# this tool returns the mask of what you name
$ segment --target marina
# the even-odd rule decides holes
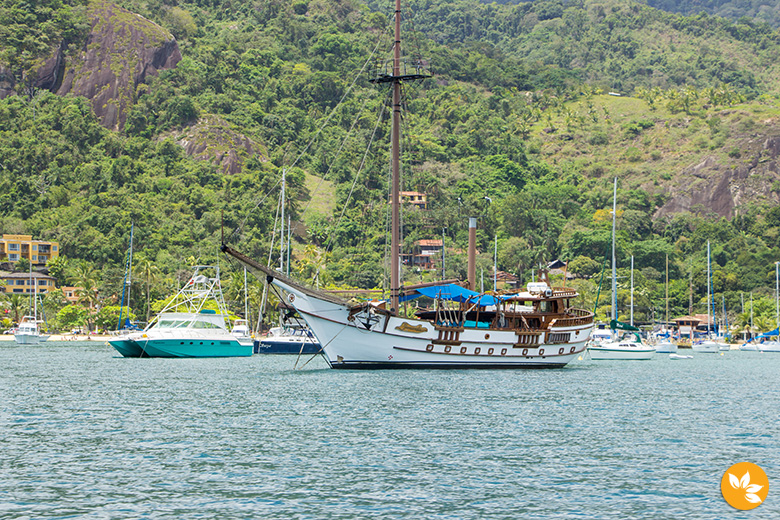
[[[530,518],[598,519],[611,518],[743,518],[722,499],[719,483],[724,471],[739,460],[755,461],[772,477],[779,471],[780,445],[773,412],[780,355],[736,351],[675,362],[663,354],[641,363],[578,360],[563,369],[540,371],[332,371],[320,357],[296,371],[289,356],[195,359],[123,358],[105,343],[49,342],[35,347],[5,343],[0,350],[0,386],[4,436],[0,460],[1,517],[6,518],[139,518],[151,511],[160,519],[201,518]],[[769,499],[760,509],[762,519],[780,514],[777,502]]]

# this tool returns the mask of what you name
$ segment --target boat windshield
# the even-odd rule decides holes
[[[190,322],[187,320],[171,320],[161,320],[156,323],[152,328],[169,329],[182,328],[186,328]]]
[[[221,327],[217,324],[205,321],[196,321],[192,324],[192,328],[199,329],[221,329],[224,327]]]

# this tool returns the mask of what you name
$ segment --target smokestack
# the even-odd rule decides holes
[[[469,219],[468,258],[468,288],[471,290],[475,290],[476,284],[476,225],[477,219],[471,216]]]

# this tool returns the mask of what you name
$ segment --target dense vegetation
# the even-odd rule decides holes
[[[694,183],[684,170],[710,155],[725,168],[761,162],[759,154],[743,147],[748,137],[773,134],[777,116],[778,34],[767,26],[743,20],[735,23],[711,16],[685,17],[653,10],[645,5],[607,0],[565,4],[556,1],[485,6],[475,1],[415,0],[407,53],[429,60],[436,78],[406,86],[404,189],[425,191],[431,204],[427,211],[406,211],[404,217],[405,251],[418,239],[446,236],[448,276],[465,276],[466,216],[479,216],[480,269],[491,272],[494,237],[498,237],[498,267],[528,281],[532,268],[556,258],[567,260],[588,306],[593,306],[610,245],[612,178],[618,176],[618,256],[621,275],[619,309],[627,313],[629,255],[635,256],[635,316],[643,321],[663,316],[664,274],[669,257],[671,316],[705,311],[707,240],[713,244],[713,290],[734,318],[753,292],[756,319],[773,320],[774,261],[780,257],[780,211],[775,206],[779,184],[741,204],[732,217],[722,218],[703,207],[677,214],[659,212],[678,186]],[[167,27],[177,36],[184,60],[141,92],[121,134],[103,129],[85,101],[41,92],[28,98],[12,96],[0,101],[0,230],[59,240],[65,257],[55,269],[61,279],[87,288],[85,295],[106,307],[119,293],[131,222],[135,223],[138,272],[131,302],[138,317],[146,317],[153,303],[174,291],[193,262],[216,262],[223,217],[227,241],[266,261],[274,234],[281,170],[286,170],[288,212],[296,224],[292,268],[298,277],[324,286],[381,287],[386,286],[387,158],[386,91],[367,83],[366,56],[387,57],[390,6],[373,1],[366,6],[350,0],[141,2],[126,0],[121,4]],[[178,142],[183,131],[202,120],[213,120],[263,146],[268,153],[245,158],[240,174],[226,175],[212,163],[187,156]],[[440,272],[406,271],[406,281],[435,278]],[[232,298],[239,300],[242,276],[229,282]],[[598,311],[608,311],[604,283]],[[605,95],[614,89],[633,96]]]
[[[655,8],[677,13],[688,14],[694,14],[702,12],[733,20],[743,18],[764,22],[774,27],[780,27],[780,3],[776,0],[756,0],[736,2],[732,0],[647,0],[647,4]]]

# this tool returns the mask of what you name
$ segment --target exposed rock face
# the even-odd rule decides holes
[[[700,163],[683,170],[678,178],[683,182],[677,184],[667,185],[664,190],[671,196],[667,203],[656,212],[655,217],[661,217],[683,212],[704,213],[714,213],[722,217],[733,217],[743,201],[772,203],[777,204],[780,200],[780,167],[777,160],[780,155],[780,131],[776,136],[757,138],[746,138],[740,148],[740,157],[725,165],[714,156],[707,157]]]
[[[97,0],[90,3],[88,13],[92,29],[85,46],[79,55],[67,61],[63,79],[56,92],[61,95],[69,93],[89,98],[96,114],[106,128],[119,129],[124,125],[127,111],[136,99],[136,88],[160,70],[172,68],[182,59],[177,43],[171,34],[159,26],[144,18],[103,0]]]
[[[139,87],[161,70],[173,68],[182,59],[177,43],[171,34],[152,22],[104,0],[93,0],[88,7],[88,15],[91,25],[91,31],[83,48],[76,52],[72,49],[66,56],[64,45],[60,46],[37,72],[36,87],[49,90],[60,95],[72,94],[90,99],[95,113],[107,128],[117,130],[123,127],[128,110],[136,100]],[[0,92],[0,98],[12,91],[7,84]]]
[[[224,173],[233,174],[240,172],[246,159],[253,156],[264,162],[268,160],[266,151],[263,146],[247,137],[232,130],[227,122],[215,116],[209,116],[201,119],[195,125],[185,128],[174,136],[176,140],[185,150],[187,154],[201,160],[211,160],[220,167]]]

